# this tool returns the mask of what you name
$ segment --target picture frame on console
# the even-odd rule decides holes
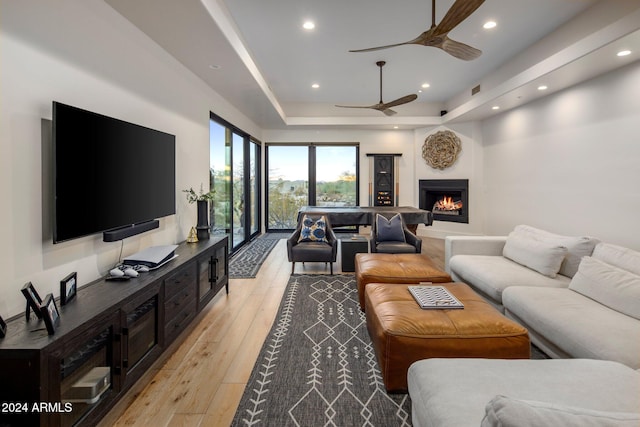
[[[33,282],[27,282],[21,290],[27,302],[25,313],[26,319],[28,321],[30,317],[31,309],[35,313],[38,319],[42,318],[41,309],[42,300],[32,283]]]
[[[60,315],[52,293],[48,293],[45,299],[41,306],[41,315],[44,320],[47,331],[49,335],[53,335],[57,326],[59,325],[60,319]]]
[[[60,305],[63,306],[65,305],[75,298],[77,291],[77,272],[73,272],[66,277],[60,281]]]
[[[7,326],[6,322],[3,320],[1,316],[0,317],[0,338],[4,338],[6,336]]]

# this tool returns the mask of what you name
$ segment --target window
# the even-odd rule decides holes
[[[268,144],[266,161],[268,186],[267,195],[267,230],[293,230],[297,223],[297,213],[300,208],[307,205],[318,206],[358,206],[358,168],[359,148],[358,144],[314,144],[310,145],[288,144]]]

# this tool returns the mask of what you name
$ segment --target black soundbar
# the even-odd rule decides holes
[[[145,222],[122,227],[110,230],[103,232],[103,242],[112,242],[124,239],[128,237],[142,233],[159,227],[159,220],[156,219]]]

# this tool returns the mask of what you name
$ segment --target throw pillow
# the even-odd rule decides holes
[[[567,248],[559,245],[537,240],[511,232],[507,238],[503,251],[503,256],[517,263],[527,267],[551,278],[555,278],[567,253]]]
[[[575,276],[571,280],[569,288],[610,308],[624,314],[640,320],[640,276],[591,257],[584,257]]]
[[[385,241],[397,241],[406,242],[402,224],[402,219],[399,213],[388,219],[381,214],[376,214],[376,223],[377,235],[376,240],[380,242]]]
[[[315,220],[308,216],[306,214],[303,218],[301,230],[300,235],[298,242],[328,242],[326,235],[326,220],[324,216],[321,216],[319,219]]]
[[[568,252],[558,273],[571,278],[577,272],[580,261],[583,256],[591,256],[595,246],[599,241],[594,238],[586,236],[580,236],[576,237],[560,235],[526,225],[519,225],[514,228],[514,233],[526,236],[545,242],[566,247]]]
[[[637,427],[640,420],[640,414],[632,412],[610,412],[570,406],[560,404],[526,400],[520,400],[498,395],[491,400],[485,407],[485,415],[480,427],[527,427],[550,426],[577,427]]]
[[[593,257],[606,263],[628,271],[635,274],[640,275],[640,253],[627,248],[611,244],[599,243],[593,251]]]

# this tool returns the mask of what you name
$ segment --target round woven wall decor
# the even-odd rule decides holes
[[[456,161],[457,157],[461,150],[461,142],[458,136],[453,131],[439,131],[434,134],[430,135],[426,138],[422,148],[422,156],[428,165],[434,168],[443,169],[450,167]]]

